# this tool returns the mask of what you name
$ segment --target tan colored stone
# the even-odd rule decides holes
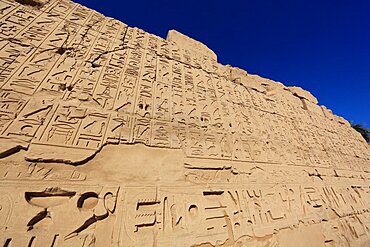
[[[174,30],[164,39],[125,24],[67,0],[42,1],[42,6],[31,6],[23,1],[0,0],[0,245],[7,246],[369,246],[370,147],[345,119],[335,115],[324,106],[319,106],[316,98],[306,91],[248,73],[242,69],[218,63],[216,54],[205,45]]]
[[[318,100],[309,92],[299,87],[288,87],[289,91],[291,91],[293,94],[294,95],[302,99],[304,99],[310,101],[311,103],[318,104]]]
[[[192,55],[198,54],[209,57],[215,61],[217,61],[217,55],[210,49],[205,45],[200,42],[193,39],[175,30],[170,30],[168,33],[166,40],[174,43],[180,48],[178,49],[183,49],[187,50],[192,53],[194,53]]]

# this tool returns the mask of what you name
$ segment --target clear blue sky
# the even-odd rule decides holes
[[[370,126],[370,1],[366,0],[305,0],[238,0],[211,1],[205,0],[74,0],[105,15],[113,17],[131,26],[135,26],[165,38],[169,29],[175,29],[206,44],[218,55],[219,62],[240,67],[252,73],[290,85],[296,85],[308,90],[318,98],[320,104],[327,106],[336,114],[344,117],[348,120]]]

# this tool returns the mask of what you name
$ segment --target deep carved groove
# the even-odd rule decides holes
[[[77,203],[77,207],[81,209],[90,209],[95,207],[98,202],[98,194],[97,194],[93,192],[87,192],[83,194],[82,194],[78,200]]]
[[[35,0],[16,0],[16,2],[18,2],[20,4],[24,5],[38,8],[42,8],[44,4],[42,2]]]

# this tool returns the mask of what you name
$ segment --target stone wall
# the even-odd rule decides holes
[[[345,119],[335,115],[307,91],[257,76],[235,67],[218,63],[216,54],[205,45],[174,30],[170,30],[166,40],[125,24],[67,0],[15,1],[0,0],[0,244],[7,246],[297,246],[297,241],[304,246],[369,246],[370,147]]]

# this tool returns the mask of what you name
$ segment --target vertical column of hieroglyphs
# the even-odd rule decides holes
[[[11,38],[3,39],[4,46],[1,51],[4,55],[12,58],[10,63],[6,65],[3,75],[3,80],[1,88],[3,97],[6,97],[4,108],[10,107],[17,110],[13,113],[13,117],[8,118],[8,123],[2,131],[2,136],[15,139],[9,140],[8,145],[3,149],[10,149],[14,146],[27,144],[36,134],[40,126],[44,124],[50,116],[55,107],[50,100],[50,96],[47,96],[43,99],[30,98],[40,86],[44,78],[55,63],[58,58],[57,50],[62,38],[56,36],[64,25],[64,19],[75,7],[72,3],[60,1],[45,6],[45,9],[38,10],[18,5],[12,13],[5,17],[3,26],[10,25],[14,28],[15,33],[6,35]],[[26,107],[24,102],[29,102]]]
[[[156,79],[157,63],[157,55],[154,50],[148,49],[148,41],[150,35],[143,31],[144,30],[137,29],[137,37],[136,35],[137,45],[135,46],[142,48],[143,56],[143,61],[142,63],[137,92],[137,96],[135,102],[135,112],[134,110],[135,118],[133,131],[133,135],[132,137],[134,142],[140,142],[147,145],[152,145],[153,120],[153,112],[154,108],[153,104],[154,92],[155,89],[154,84]]]
[[[151,121],[153,109],[152,102],[153,104],[153,84],[155,79],[156,67],[156,56],[154,52],[147,49],[148,38],[148,34],[141,29],[133,28],[129,28],[127,35],[127,45],[130,49],[129,54],[128,68],[131,72],[133,77],[134,87],[132,98],[130,105],[130,113],[132,117],[132,123],[130,137],[130,142],[140,142],[150,146],[151,138]]]
[[[171,102],[172,97],[171,92],[172,80],[171,82],[172,74],[172,61],[168,59],[169,53],[167,42],[153,35],[149,35],[149,42],[148,46],[150,50],[156,51],[157,55],[155,81],[153,85],[153,101],[152,105],[153,109],[152,132],[152,145],[162,147],[178,147],[178,143],[176,143],[176,139],[173,138],[173,130],[172,132],[173,125],[171,111]]]
[[[241,127],[245,127],[251,122],[245,121],[240,121],[240,107],[238,103],[244,104],[248,106],[248,101],[240,102],[235,102],[236,98],[233,90],[231,90],[232,83],[227,80],[228,77],[216,74],[214,74],[211,79],[214,86],[218,108],[214,114],[217,114],[216,118],[220,118],[220,120],[215,123],[213,128],[218,130],[218,131],[222,136],[224,140],[217,140],[215,143],[216,152],[223,157],[225,152],[220,149],[227,150],[225,159],[235,159],[244,160],[251,155],[247,147],[247,143],[242,141],[244,133],[249,133],[247,130],[243,131]],[[242,152],[238,154],[238,150],[235,150],[232,158],[231,156],[234,149],[238,149]],[[243,158],[241,154],[245,155],[247,156]]]
[[[54,53],[57,57],[57,61],[52,68],[40,88],[40,92],[46,92],[55,96],[51,103],[56,107],[55,112],[49,122],[46,122],[46,127],[29,148],[28,158],[36,159],[40,156],[47,160],[51,160],[66,148],[76,147],[79,141],[77,134],[78,130],[81,126],[82,121],[88,113],[85,108],[66,101],[79,100],[86,96],[83,90],[86,85],[82,85],[82,77],[87,74],[90,74],[84,78],[83,82],[91,81],[95,74],[87,72],[90,68],[86,66],[89,52],[93,44],[98,32],[94,30],[93,25],[102,21],[103,17],[86,8],[75,4],[74,10],[66,16],[65,21],[56,35],[65,40],[57,39],[60,42],[59,47],[55,47]],[[66,161],[73,161],[79,154],[75,153],[70,149],[70,157],[66,156]],[[43,145],[49,145],[52,151],[46,156],[43,151]],[[77,91],[80,97],[76,99]],[[88,150],[82,150],[82,154]]]
[[[193,76],[188,66],[181,63],[177,60],[171,60],[170,65],[171,72],[170,103],[170,117],[172,122],[174,122],[174,131],[176,134],[183,150],[186,148],[186,132],[188,128],[192,128],[191,122],[191,115],[194,110],[194,105],[190,104],[194,100],[193,91]],[[170,50],[172,57],[178,57],[178,55],[172,56],[178,48],[174,44],[170,44]]]
[[[123,37],[127,26],[78,5],[76,11],[71,13],[66,19],[81,28],[74,38],[67,31],[67,38],[73,41],[63,43],[64,47],[58,49],[57,53],[61,56],[57,63],[51,71],[48,78],[43,86],[42,90],[52,91],[63,99],[47,128],[37,142],[32,143],[27,157],[37,159],[39,155],[42,159],[58,159],[59,154],[63,153],[65,148],[72,148],[66,158],[66,162],[78,162],[89,157],[102,147],[104,142],[110,114],[103,108],[109,108],[94,91],[101,89],[101,85],[106,84],[106,70],[110,68],[108,63],[115,52],[122,51]],[[49,156],[42,153],[41,145],[47,143],[54,151]]]
[[[125,65],[127,61],[127,54],[128,52],[124,45],[124,41],[127,30],[127,26],[113,19],[108,19],[108,23],[103,27],[106,29],[101,32],[106,34],[107,40],[113,40],[113,42],[108,50],[102,51],[93,57],[91,61],[93,67],[104,67],[93,93],[93,101],[98,104],[100,108],[104,109],[103,112],[110,112],[110,119],[107,127],[107,132],[103,143],[119,143],[120,141],[121,126],[124,120],[124,116],[122,114],[122,110],[118,109],[115,109],[116,102],[122,82],[122,79],[124,72]],[[97,62],[101,63],[106,60],[105,65],[97,64]]]

